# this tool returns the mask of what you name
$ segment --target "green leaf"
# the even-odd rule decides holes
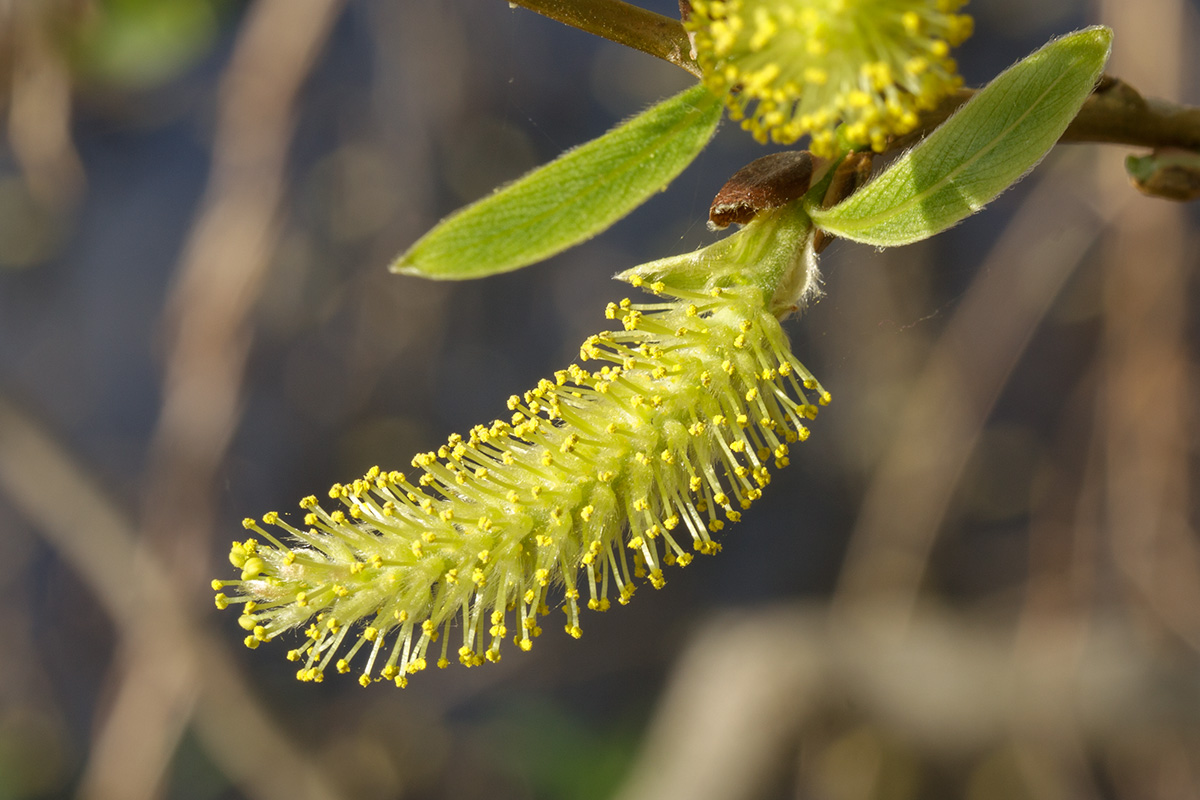
[[[695,158],[712,137],[721,114],[720,100],[700,84],[660,103],[592,141],[562,154],[555,160],[444,219],[394,262],[391,271],[440,279],[468,279],[511,270],[542,260],[603,231],[667,185]]]
[[[993,80],[938,129],[847,200],[826,210],[810,202],[808,210],[818,227],[845,239],[880,246],[904,245],[933,236],[973,214],[1032,169],[1056,142],[1091,92],[1110,52],[1112,31],[1098,25],[1052,41]]]

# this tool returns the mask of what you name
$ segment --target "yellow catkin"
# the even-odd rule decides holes
[[[641,579],[658,588],[666,583],[665,565],[685,566],[696,552],[707,555],[721,549],[712,537],[760,496],[774,469],[786,465],[790,445],[807,437],[806,423],[830,397],[793,354],[761,291],[748,286],[691,291],[654,283],[657,302],[610,304],[607,314],[617,328],[592,337],[581,347],[581,361],[508,402],[510,416],[450,437],[444,447],[412,458],[413,474],[373,469],[359,479],[330,489],[328,508],[312,497],[302,500],[303,522],[295,525],[278,512],[243,522],[252,538],[233,544],[229,558],[241,577],[213,582],[218,607],[237,606],[249,647],[307,625],[304,644],[288,652],[302,681],[319,681],[331,666],[338,672],[357,671],[363,686],[382,678],[403,687],[407,675],[454,656],[468,667],[499,659],[505,638],[528,651],[552,605],[562,605],[568,635],[580,636],[580,598],[593,611],[628,602]]]
[[[908,133],[919,123],[918,112],[931,108],[962,83],[949,52],[973,33],[972,17],[958,13],[966,0],[692,0],[692,13],[685,24],[692,35],[706,86],[725,97],[731,115],[759,140],[790,144],[810,134],[810,149],[818,155],[833,156],[841,147],[836,130],[840,124],[846,144],[883,149],[891,137]]]

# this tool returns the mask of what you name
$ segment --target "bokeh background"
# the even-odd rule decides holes
[[[296,683],[282,642],[247,651],[233,613],[214,609],[208,580],[233,574],[225,556],[244,516],[294,509],[298,499],[378,464],[388,469],[501,412],[505,399],[573,360],[580,342],[603,325],[603,304],[626,295],[611,273],[712,241],[703,223],[710,198],[730,173],[764,151],[730,123],[676,184],[605,234],[542,265],[468,284],[437,284],[388,274],[386,264],[441,216],[691,82],[682,70],[494,0],[10,0],[0,3],[0,641],[0,797],[139,800],[452,798],[970,800],[1200,797],[1200,546],[1197,505],[1200,213],[1136,194],[1122,175],[1125,148],[1079,144],[1057,148],[1034,174],[979,215],[932,241],[888,252],[837,242],[824,255],[827,297],[788,328],[796,351],[835,396],[760,504],[724,535],[724,553],[670,573],[664,591],[641,590],[631,606],[585,617],[582,641],[549,629],[528,655],[510,648],[501,664],[420,673],[404,691],[332,677],[320,685]],[[1111,70],[1150,96],[1200,103],[1200,7],[1186,0],[974,0],[978,34],[960,51],[966,82],[977,86],[1054,35],[1100,21],[1117,30]],[[676,0],[641,0],[644,7],[674,15]]]

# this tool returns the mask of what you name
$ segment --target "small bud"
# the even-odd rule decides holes
[[[761,211],[778,208],[804,195],[809,189],[814,172],[814,159],[811,153],[804,151],[786,151],[761,157],[736,172],[717,193],[710,208],[709,229],[723,229],[733,223],[744,224],[749,222]]]

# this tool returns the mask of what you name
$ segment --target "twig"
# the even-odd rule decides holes
[[[1147,99],[1121,79],[1105,75],[1061,138],[1061,143],[1106,143],[1150,148],[1173,147],[1200,151],[1200,108],[1185,106],[1158,99]],[[935,109],[923,113],[919,127],[911,133],[896,139],[888,145],[889,151],[906,148],[931,132],[973,96],[976,90],[963,89],[945,98]]]
[[[571,26],[663,59],[699,77],[701,73],[698,65],[690,55],[691,46],[687,33],[679,21],[618,0],[513,0],[510,4],[522,7]]]

